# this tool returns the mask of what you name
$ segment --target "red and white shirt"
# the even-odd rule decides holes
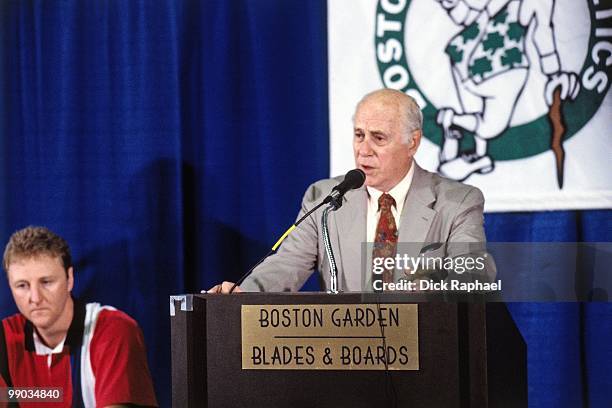
[[[71,407],[73,398],[80,398],[85,407],[102,407],[114,404],[133,404],[145,406],[157,406],[153,385],[148,367],[144,341],[142,333],[136,322],[126,314],[109,306],[102,306],[97,303],[81,304],[75,302],[74,317],[65,339],[54,349],[45,346],[39,339],[31,323],[21,314],[14,315],[3,320],[7,350],[9,369],[13,387],[60,387],[63,391],[63,403],[44,403],[45,407]],[[80,382],[81,395],[73,396],[73,381]],[[40,406],[40,402],[31,404],[21,402],[19,407]],[[72,374],[74,369],[79,369],[78,373]],[[4,382],[0,377],[0,383]]]

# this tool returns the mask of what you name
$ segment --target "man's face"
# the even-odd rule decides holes
[[[404,131],[396,105],[375,98],[371,100],[365,100],[359,105],[354,118],[354,132],[353,147],[356,166],[365,172],[366,176],[365,185],[373,187],[384,192],[390,191],[407,174],[420,140],[420,132],[414,132],[411,142],[404,143]]]
[[[24,259],[19,259],[11,263],[8,268],[8,280],[16,304],[20,312],[39,329],[46,330],[52,329],[59,319],[67,313],[66,305],[73,287],[73,270],[69,267],[67,276],[60,257],[53,257],[45,255]]]

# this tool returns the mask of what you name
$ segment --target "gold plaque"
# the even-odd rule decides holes
[[[313,305],[242,305],[241,314],[242,346],[242,369],[303,369],[358,370],[419,370],[418,345],[418,306],[413,304],[317,304]]]

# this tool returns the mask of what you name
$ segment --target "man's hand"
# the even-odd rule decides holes
[[[577,96],[580,90],[580,81],[576,74],[571,72],[558,72],[558,73],[550,75],[547,83],[545,86],[545,96],[547,104],[551,106],[553,102],[553,94],[556,88],[560,86],[561,90],[560,95],[562,100],[570,99],[574,100]]]
[[[231,289],[234,285],[234,283],[232,282],[225,281],[221,284],[219,284],[214,286],[210,289],[207,291],[201,291],[201,293],[216,293],[229,294]],[[242,292],[241,288],[238,286],[236,286],[233,291],[232,293],[238,293]]]

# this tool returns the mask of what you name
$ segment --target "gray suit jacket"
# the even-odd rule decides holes
[[[399,229],[398,252],[403,248],[403,252],[415,257],[430,243],[444,243],[442,256],[454,256],[484,252],[485,238],[483,226],[483,213],[484,199],[482,193],[477,188],[447,179],[424,170],[415,164],[414,176],[403,207]],[[329,289],[330,268],[324,249],[321,226],[322,207],[301,223],[284,241],[277,253],[264,260],[241,285],[242,290],[277,292],[299,290],[315,269],[320,272],[323,290]],[[371,246],[366,246],[367,192],[366,187],[346,192],[342,208],[329,214],[329,231],[338,269],[338,285],[340,291],[365,291],[370,281]],[[298,219],[327,196],[343,177],[317,181],[308,188],[304,196]],[[488,281],[495,272],[494,263],[487,265]]]

